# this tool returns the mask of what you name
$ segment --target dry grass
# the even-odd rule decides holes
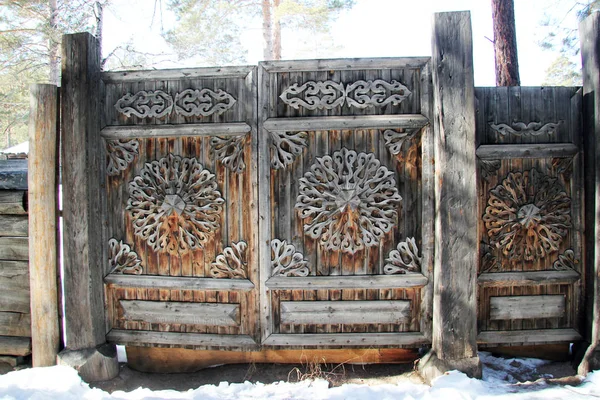
[[[314,357],[312,360],[303,360],[301,366],[302,367],[294,367],[288,374],[288,382],[296,382],[308,380],[314,380],[321,379],[329,382],[329,387],[339,386],[344,383],[346,376],[346,370],[345,363],[333,364],[329,363],[323,358]]]

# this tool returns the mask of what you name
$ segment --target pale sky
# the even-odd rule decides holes
[[[284,59],[311,58],[332,58],[429,56],[431,52],[431,22],[433,12],[470,10],[473,30],[475,81],[476,86],[495,86],[493,45],[489,39],[493,37],[490,0],[356,0],[356,5],[350,10],[342,13],[332,26],[330,42],[336,47],[323,47],[323,38],[296,36],[285,29],[282,35]],[[167,0],[162,0],[163,6],[162,15],[158,9],[151,25],[155,0],[113,0],[111,8],[105,13],[104,42],[104,52],[108,53],[119,44],[132,40],[141,51],[156,53],[170,51],[160,36],[161,21],[164,29],[168,29],[175,19],[166,8]],[[515,9],[521,82],[524,87],[541,85],[549,65],[558,54],[543,50],[538,44],[544,35],[541,23],[545,12],[557,15],[564,14],[565,1],[555,0],[515,0]],[[254,28],[243,33],[242,42],[248,50],[247,64],[257,64],[262,58],[262,35],[258,18]],[[170,56],[171,61],[155,66],[159,68],[170,68],[202,66],[193,60],[183,63],[177,61],[175,56]],[[564,22],[576,28],[575,17]]]

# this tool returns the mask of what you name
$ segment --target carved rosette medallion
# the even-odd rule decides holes
[[[210,142],[211,149],[224,166],[234,173],[242,173],[245,168],[244,155],[244,147],[246,136],[240,135],[241,136],[213,137]]]
[[[382,165],[373,153],[360,153],[344,148],[331,156],[327,155],[316,159],[310,170],[299,181],[299,193],[295,207],[304,222],[304,233],[313,239],[318,240],[323,249],[353,254],[362,249],[378,245],[383,236],[395,226],[397,217],[397,207],[401,201],[392,172]]]
[[[134,115],[140,118],[160,118],[170,113],[173,108],[173,99],[171,95],[161,90],[157,90],[153,91],[140,91],[135,94],[128,93],[118,100],[115,106],[116,110],[128,117]]]
[[[220,227],[220,215],[224,201],[218,189],[214,174],[207,170],[194,158],[184,158],[171,154],[160,159],[146,164],[140,175],[129,182],[129,196],[127,208],[131,215],[135,235],[146,241],[155,252],[166,252],[177,254],[200,248],[211,238]]]
[[[542,173],[535,169],[522,172],[509,173],[502,183],[490,191],[490,195],[483,219],[485,223],[491,246],[500,249],[504,255],[513,261],[528,261],[544,258],[549,254],[558,250],[571,225],[571,218],[570,214],[571,200],[558,180]]]
[[[407,238],[406,241],[398,243],[397,248],[391,251],[386,261],[386,265],[384,267],[384,274],[388,275],[395,274],[399,274],[416,273],[421,272],[421,267],[422,257],[419,256],[415,238]]]
[[[176,94],[175,101],[175,109],[176,113],[188,117],[192,116],[196,117],[201,116],[206,117],[215,114],[219,115],[230,109],[236,103],[236,99],[230,94],[225,91],[220,89],[216,92],[207,88],[201,89],[188,89]]]
[[[117,274],[141,274],[143,269],[142,268],[141,261],[135,251],[131,250],[130,246],[122,241],[118,241],[112,237],[108,243],[109,247],[108,258],[110,273]]]
[[[246,254],[247,246],[247,242],[241,241],[236,243],[232,243],[230,247],[226,247],[223,251],[223,253],[217,256],[215,262],[212,263],[210,273],[213,278],[243,279],[247,279],[247,258]]]
[[[549,123],[543,124],[539,122],[531,122],[527,124],[520,122],[515,122],[510,125],[502,123],[500,124],[490,124],[490,126],[494,131],[503,136],[509,136],[511,135],[519,137],[533,137],[546,134],[550,135],[554,134],[559,125],[562,121],[557,122],[559,123]]]
[[[302,107],[309,110],[333,109],[342,105],[362,109],[370,107],[383,107],[389,104],[398,105],[411,93],[407,87],[396,81],[389,82],[378,79],[373,81],[359,80],[346,85],[342,83],[329,80],[325,81],[309,81],[302,84],[294,84],[285,89],[280,96],[281,100],[286,104],[296,109]]]
[[[271,241],[272,259],[272,276],[301,277],[308,276],[309,272],[308,263],[300,252],[297,252],[295,246],[286,242],[285,240],[274,239]]]
[[[135,158],[136,155],[139,154],[139,144],[137,139],[125,140],[114,139],[105,141],[108,159],[107,170],[107,175],[112,176],[118,175],[121,171],[125,171]]]
[[[293,163],[296,157],[301,154],[307,146],[307,132],[269,132],[271,139],[270,145],[271,151],[271,167],[274,169],[282,169]]]

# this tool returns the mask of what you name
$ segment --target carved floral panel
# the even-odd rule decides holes
[[[126,274],[141,274],[143,269],[142,268],[141,261],[136,252],[132,250],[130,246],[122,241],[118,241],[112,237],[108,243],[108,260],[110,273],[117,274],[121,273]]]
[[[391,251],[386,261],[386,265],[384,267],[384,274],[388,275],[393,274],[401,274],[421,272],[421,265],[422,259],[418,253],[418,248],[416,244],[415,238],[407,238],[405,241],[398,243],[397,248]]]
[[[212,137],[210,142],[211,146],[211,149],[224,166],[234,173],[242,173],[246,166],[244,159],[244,147],[246,136],[242,135],[236,136],[218,137],[220,136]]]
[[[217,256],[215,262],[212,263],[210,273],[213,278],[246,279],[247,277],[247,257],[246,253],[247,249],[247,242],[241,241],[236,243],[232,243],[230,247],[226,247],[223,251],[223,253]]]
[[[125,171],[139,153],[139,145],[138,140],[134,139],[128,140],[121,140],[116,139],[112,140],[106,140],[105,142],[108,159],[107,170],[107,175],[112,176],[118,175],[121,171]]]
[[[271,241],[272,259],[272,276],[284,276],[288,277],[295,276],[297,277],[308,276],[309,272],[308,264],[301,252],[297,252],[295,246],[286,242],[285,240],[274,239]]]

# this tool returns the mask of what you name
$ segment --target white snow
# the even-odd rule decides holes
[[[328,382],[323,380],[294,383],[280,382],[271,384],[251,383],[230,384],[224,381],[218,385],[207,385],[185,392],[170,390],[152,391],[143,387],[130,392],[117,391],[111,394],[91,387],[82,381],[74,369],[62,366],[26,369],[8,373],[0,377],[0,399],[30,399],[37,400],[50,399],[73,400],[119,399],[135,400],[182,399],[214,400],[233,399],[237,400],[254,399],[282,399],[381,400],[426,400],[441,399],[445,400],[476,399],[512,400],[541,399],[547,400],[558,399],[578,400],[600,397],[600,371],[589,374],[582,384],[577,386],[560,386],[543,382],[525,383],[515,383],[515,376],[527,376],[548,361],[520,358],[508,359],[492,357],[489,353],[479,353],[484,366],[484,375],[482,380],[472,379],[461,373],[453,371],[435,380],[432,386],[411,383],[387,384],[372,386],[353,384],[346,384],[339,387],[328,388]]]

